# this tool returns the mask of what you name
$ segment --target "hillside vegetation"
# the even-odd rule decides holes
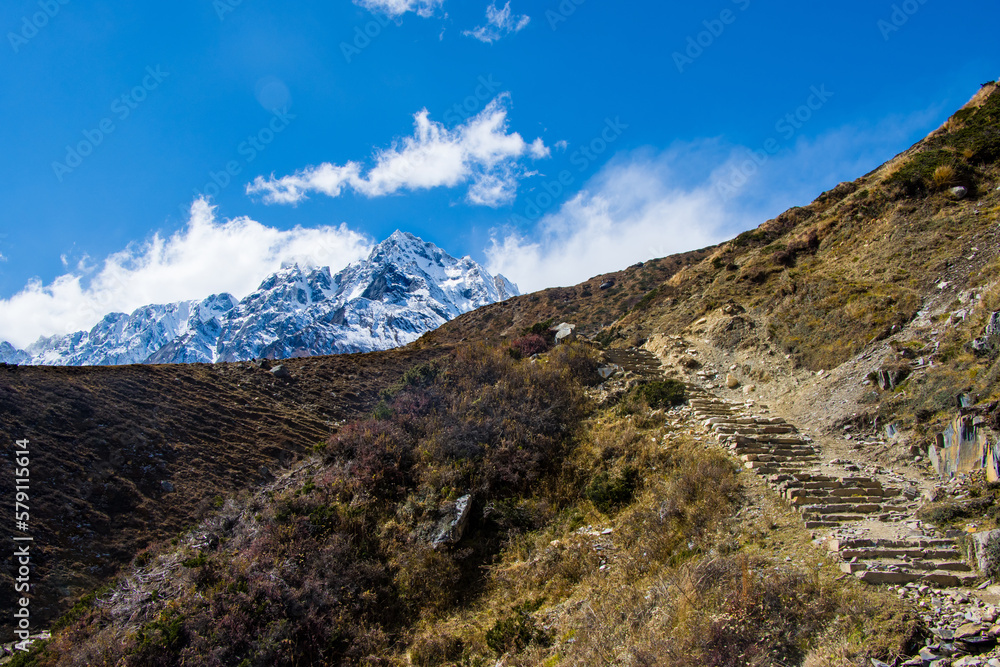
[[[910,647],[920,623],[893,598],[833,582],[833,570],[780,510],[745,514],[762,493],[720,452],[708,451],[685,433],[664,427],[664,409],[653,410],[639,387],[615,406],[597,407],[584,392],[597,376],[594,352],[584,345],[562,346],[538,358],[517,360],[505,349],[468,345],[436,364],[416,366],[388,391],[375,417],[351,423],[330,439],[317,458],[265,492],[230,500],[217,515],[170,544],[141,552],[121,579],[82,601],[61,621],[55,639],[18,664],[138,665],[445,664],[491,665],[502,655],[515,665],[616,663],[697,665],[770,664],[801,661],[808,655],[898,655]],[[442,527],[442,508],[470,493],[474,509],[463,539],[454,545],[434,541]],[[773,540],[791,542],[797,557],[791,564],[773,557],[768,548]]]
[[[981,425],[1000,427],[1000,359],[996,347],[972,348],[1000,302],[1000,172],[1000,91],[991,83],[941,128],[885,166],[716,247],[643,263],[578,285],[525,295],[463,315],[402,350],[387,353],[292,360],[287,381],[251,364],[184,367],[0,370],[0,433],[11,439],[44,432],[48,440],[36,465],[41,503],[38,531],[66,539],[44,553],[38,592],[50,620],[61,614],[52,638],[10,662],[15,665],[647,665],[790,665],[844,667],[912,655],[929,635],[921,615],[899,596],[844,575],[815,543],[794,510],[720,448],[703,440],[677,377],[741,402],[766,400],[776,415],[808,418],[809,429],[862,461],[903,462],[928,490],[927,447],[959,408],[974,410]],[[1000,495],[986,485],[976,489],[978,504],[928,505],[925,515],[943,527],[995,521]],[[667,363],[667,370],[619,372],[606,381],[597,369],[641,345]],[[574,322],[585,339],[553,347],[550,325]]]

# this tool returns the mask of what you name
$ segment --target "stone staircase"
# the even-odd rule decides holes
[[[662,378],[662,363],[655,355],[645,349],[637,348],[606,349],[604,354],[607,361],[620,367],[623,371],[647,378]]]
[[[766,405],[729,402],[688,384],[692,415],[716,441],[740,459],[746,469],[759,476],[801,514],[806,528],[814,531],[814,537],[826,541],[830,556],[840,561],[842,571],[871,584],[924,584],[940,587],[970,586],[979,578],[963,560],[954,540],[925,535],[915,528],[914,513],[918,506],[904,496],[901,488],[885,485],[875,477],[859,474],[854,466],[823,462],[817,447],[794,426],[779,418],[766,416]]]

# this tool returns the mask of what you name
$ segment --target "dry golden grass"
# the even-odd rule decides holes
[[[949,186],[954,182],[955,174],[955,169],[949,165],[941,165],[934,170],[933,177],[934,184],[939,188],[943,188]]]
[[[912,637],[915,621],[896,599],[853,582],[836,582],[839,571],[824,559],[795,515],[755,477],[741,474],[727,454],[693,440],[690,433],[670,430],[647,414],[650,427],[637,427],[635,415],[607,412],[592,421],[573,459],[574,473],[641,460],[645,486],[632,503],[609,517],[584,500],[566,510],[546,528],[523,536],[510,544],[492,570],[489,591],[475,606],[424,623],[399,658],[400,663],[418,665],[493,665],[500,657],[508,667],[609,665],[672,666],[808,664],[812,667],[845,667],[862,659],[897,655]],[[517,629],[527,639],[503,656],[493,649],[498,633]]]
[[[909,158],[905,156],[897,156],[882,166],[876,173],[877,182],[883,182],[889,179],[901,169],[909,162]]]

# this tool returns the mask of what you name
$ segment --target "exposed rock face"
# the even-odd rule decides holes
[[[1000,341],[1000,311],[993,312],[987,325],[984,332],[984,336],[976,339],[971,344],[974,352],[978,355],[985,356],[993,354],[996,350]]]
[[[899,367],[886,367],[875,372],[875,381],[882,390],[887,391],[892,390],[904,381],[910,374],[910,368],[901,366]]]
[[[929,457],[937,472],[944,477],[952,477],[960,473],[986,468],[988,478],[992,481],[996,481],[1000,465],[999,452],[989,441],[984,417],[971,414],[961,414],[948,425],[944,432],[938,434],[936,444],[929,448]]]
[[[1000,562],[996,562],[995,556],[1000,554],[1000,544],[997,544],[1000,539],[1000,530],[993,530],[974,533],[969,536],[970,540],[969,544],[971,548],[971,556],[975,561],[977,568],[983,573],[993,572],[1000,566]]]
[[[465,495],[445,507],[445,516],[439,524],[438,533],[433,542],[435,547],[450,544],[454,544],[460,541],[468,524],[472,503],[472,495]]]
[[[752,319],[736,314],[730,318],[716,323],[710,330],[708,335],[713,344],[722,349],[731,352],[753,346],[760,342],[756,331],[756,324]],[[738,313],[742,310],[739,306],[731,304],[727,306],[730,310],[726,312]]]
[[[555,333],[555,343],[560,344],[566,342],[572,342],[575,338],[575,333],[576,325],[566,323],[562,323],[552,329]]]
[[[273,376],[280,379],[289,380],[293,377],[290,372],[284,365],[279,365],[274,367],[270,372]]]
[[[30,364],[75,366],[90,365],[119,365],[167,361],[160,352],[170,353],[170,361],[190,363],[213,361],[215,346],[226,316],[238,301],[228,293],[211,296],[201,301],[186,301],[163,305],[150,305],[138,309],[131,314],[111,313],[89,331],[40,339],[25,350]]]
[[[265,279],[257,290],[240,301],[228,294],[216,295],[204,300],[143,307],[130,314],[112,313],[90,331],[42,339],[20,352],[6,343],[0,344],[0,363],[47,365],[112,365],[142,363],[182,363],[250,360],[261,358],[279,359],[318,355],[383,350],[405,345],[462,313],[518,295],[517,286],[502,276],[492,276],[470,258],[455,259],[436,246],[407,233],[397,232],[373,249],[368,259],[351,265],[334,275],[328,267],[303,269],[297,265],[283,269]]]
[[[0,345],[0,363],[15,364],[21,364],[28,363],[31,357],[24,352],[15,348],[7,342],[2,342]]]

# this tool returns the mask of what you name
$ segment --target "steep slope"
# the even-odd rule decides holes
[[[579,334],[593,337],[606,335],[612,325],[625,315],[635,310],[645,309],[649,304],[647,296],[686,267],[696,265],[716,250],[711,247],[639,263],[620,271],[600,275],[574,286],[545,289],[534,293],[514,297],[501,303],[485,306],[453,320],[420,339],[415,345],[430,345],[448,342],[455,343],[464,340],[498,340],[519,335],[522,331],[542,322],[551,321],[556,324],[563,321],[575,323]]]
[[[470,258],[455,259],[433,244],[426,243],[411,234],[397,232],[373,249],[369,257],[332,275],[329,266],[305,270],[295,265],[266,277],[257,290],[238,302],[228,294],[216,295],[199,302],[191,301],[142,307],[131,314],[111,313],[90,331],[43,338],[20,352],[5,342],[0,350],[0,362],[40,365],[116,365],[140,363],[184,363],[250,360],[260,358],[276,359],[392,349],[411,342],[460,314],[517,295],[517,287],[502,276],[492,276]]]
[[[203,656],[218,631],[233,640],[223,648],[255,664],[292,664],[318,652],[347,664],[460,664],[472,656],[486,664],[595,664],[626,655],[637,664],[658,664],[666,654],[677,664],[776,664],[802,664],[806,648],[832,642],[814,664],[850,664],[828,657],[836,650],[890,661],[923,643],[922,618],[891,594],[857,590],[812,545],[812,535],[756,480],[746,480],[692,428],[709,413],[693,410],[656,411],[628,392],[638,370],[590,391],[604,405],[586,421],[558,425],[558,447],[536,458],[532,418],[559,419],[538,397],[575,388],[569,377],[594,368],[590,352],[564,347],[545,357],[516,362],[504,351],[470,347],[460,367],[419,366],[386,394],[377,419],[345,429],[326,449],[327,457],[275,483],[254,499],[225,506],[219,516],[139,560],[118,585],[53,643],[50,665],[82,644],[116,655],[126,649],[136,665],[153,656],[168,665]],[[584,333],[615,349],[643,345],[667,362],[668,370],[752,411],[763,398],[776,417],[814,414],[827,420],[824,432],[809,431],[811,456],[829,466],[832,453],[871,457],[874,416],[921,420],[924,399],[950,403],[964,390],[996,400],[1000,368],[996,353],[976,356],[968,346],[1000,303],[997,281],[1000,208],[997,129],[1000,94],[991,84],[940,130],[884,167],[715,248],[647,263],[576,286],[523,296],[461,315],[401,351],[289,361],[295,375],[312,377],[308,399],[243,363],[162,372],[234,374],[233,384],[206,383],[197,408],[179,416],[173,431],[197,434],[209,422],[203,400],[217,390],[251,401],[282,400],[268,414],[234,416],[292,445],[316,436],[310,427],[293,430],[279,410],[312,406],[326,419],[340,417],[324,393],[327,380],[340,398],[350,389],[339,365],[370,360],[359,380],[395,363],[363,396],[370,411],[379,387],[394,384],[405,361],[443,361],[453,341],[512,338],[542,320],[576,321]],[[72,401],[46,373],[75,373],[91,383],[100,371],[115,379],[134,369],[20,369],[36,373],[1,401],[32,417],[31,429],[8,430],[8,437],[34,437],[60,414],[45,414],[45,401]],[[472,486],[486,495],[472,504],[468,541],[447,549],[433,550],[421,541]],[[923,363],[910,384],[879,390],[866,375],[887,362]],[[134,414],[103,418],[94,425],[92,448],[110,425],[127,425]],[[358,281],[377,293],[401,288],[397,276]],[[531,373],[556,373],[535,387],[507,381]],[[173,387],[142,378],[151,387],[145,410]],[[479,486],[490,477],[512,485],[503,493]],[[228,489],[252,487],[258,481],[233,475]],[[914,480],[928,470],[908,467],[898,474]],[[76,545],[68,545],[51,563],[64,564]],[[59,447],[71,452],[75,442],[67,429]],[[79,510],[67,499],[69,522]],[[228,413],[209,403],[208,415]]]
[[[38,628],[66,609],[77,596],[98,586],[151,541],[169,538],[213,510],[213,501],[266,482],[337,429],[339,423],[370,412],[382,389],[396,381],[409,367],[446,353],[446,347],[422,352],[403,350],[286,361],[291,377],[285,380],[271,374],[266,363],[159,365],[78,368],[18,366],[0,366],[0,441],[7,443],[26,438],[31,441],[31,534],[35,536],[32,600],[32,618]],[[12,609],[14,590],[10,566],[0,572],[0,606]],[[11,459],[5,458],[0,495],[12,499],[14,479]]]

